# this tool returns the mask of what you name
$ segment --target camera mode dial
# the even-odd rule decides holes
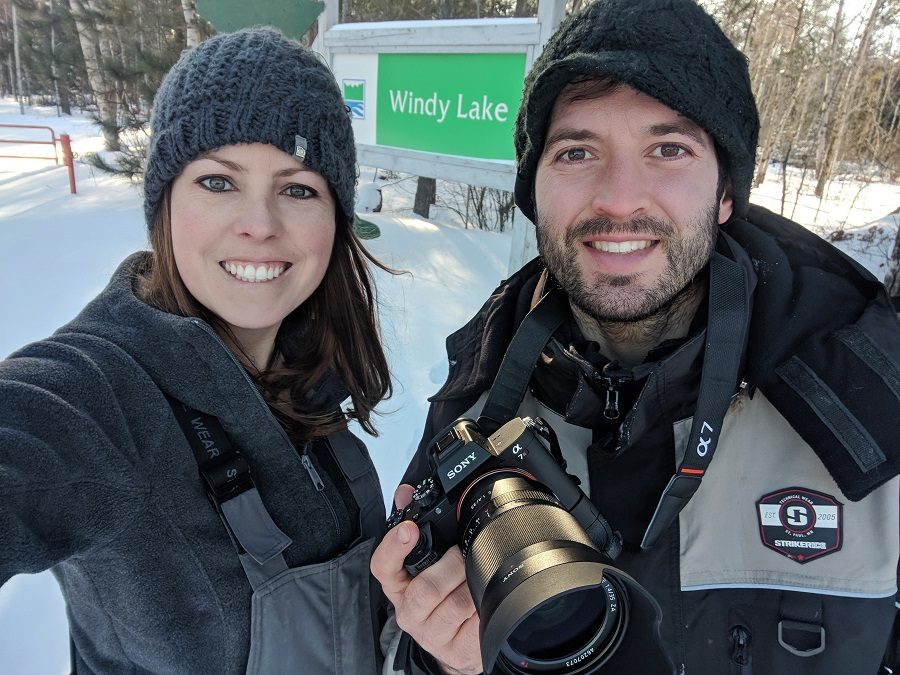
[[[429,477],[418,484],[413,492],[412,499],[420,508],[427,508],[433,505],[438,499],[440,495],[440,491],[436,485],[433,478]]]

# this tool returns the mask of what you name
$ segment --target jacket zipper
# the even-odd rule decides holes
[[[594,375],[606,390],[606,400],[603,414],[606,419],[613,420],[618,419],[620,415],[619,400],[620,389],[624,384],[633,380],[633,374],[630,369],[622,368],[617,361],[612,361],[603,367],[601,373]]]
[[[301,457],[301,462],[309,475],[317,491],[321,493],[324,489],[324,483],[312,463],[305,449]]]
[[[313,463],[309,451],[312,441],[303,441],[300,453],[301,463],[311,479],[316,491],[320,493],[332,516],[337,533],[341,533],[342,529],[340,521],[332,503],[324,493],[325,485],[319,473]]]
[[[266,412],[269,418],[274,424],[289,447],[295,447],[284,429],[274,416],[244,368],[234,354],[224,343],[215,331],[207,324],[197,319],[191,319],[191,323],[197,326],[211,337],[216,343],[220,345],[235,365]],[[301,462],[310,477],[317,492],[321,494],[322,498],[328,507],[336,526],[340,533],[340,523],[333,505],[324,491],[324,483],[308,455],[309,442],[306,441],[300,453]]]
[[[732,648],[731,652],[732,672],[735,675],[752,675],[752,662],[750,648],[750,633],[743,625],[736,625],[731,630],[731,640]]]

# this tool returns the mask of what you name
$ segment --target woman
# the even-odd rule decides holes
[[[0,366],[0,583],[17,573],[53,569],[66,599],[77,672],[231,673],[235,672],[376,673],[380,594],[370,584],[369,557],[385,526],[382,493],[364,446],[345,430],[350,417],[372,434],[372,407],[390,392],[389,373],[377,332],[367,255],[351,231],[357,166],[350,121],[334,78],[315,56],[271,29],[254,29],[215,37],[184,54],[165,78],[155,100],[143,198],[152,249],[124,260],[109,285],[75,320],[46,340],[24,347]]]

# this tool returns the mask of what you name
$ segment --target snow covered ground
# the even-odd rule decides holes
[[[463,229],[450,209],[437,209],[433,222],[411,215],[415,179],[399,177],[383,181],[384,208],[382,213],[365,215],[381,229],[381,236],[368,242],[371,251],[390,266],[411,272],[400,276],[377,273],[384,337],[395,380],[395,396],[381,406],[380,438],[367,439],[388,500],[419,440],[428,395],[435,392],[447,373],[443,339],[475,312],[489,293],[507,273],[511,235]],[[101,174],[82,163],[76,164],[77,195],[69,195],[66,171],[49,160],[0,159],[0,359],[29,341],[44,337],[71,318],[105,285],[110,274],[125,255],[147,245],[139,189],[120,179]],[[68,673],[68,642],[62,599],[51,575],[17,575],[0,590],[0,674]],[[793,217],[818,233],[830,233],[843,225],[849,237],[837,243],[881,278],[888,250],[877,239],[893,242],[900,216],[887,216],[900,206],[900,186],[874,183],[861,190],[859,184],[835,185],[824,203],[804,195]],[[48,125],[70,136],[77,155],[100,150],[103,142],[91,121],[81,117],[57,117],[52,109],[32,109],[22,117],[15,102],[0,98],[0,124]],[[778,211],[781,192],[780,177],[774,170],[763,186],[754,192],[753,201]],[[0,144],[0,154],[35,154],[35,146]],[[871,246],[857,236],[868,234],[873,227],[882,229]],[[23,137],[17,132],[0,127],[0,138]],[[372,182],[375,171],[364,168],[361,179]]]

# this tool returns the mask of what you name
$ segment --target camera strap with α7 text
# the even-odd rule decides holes
[[[680,466],[665,488],[641,543],[643,550],[652,547],[675,519],[697,490],[715,452],[724,418],[736,389],[749,330],[750,306],[749,280],[743,266],[714,251],[710,264],[708,321],[699,395],[684,456]]]
[[[715,452],[723,420],[737,387],[749,329],[750,307],[749,279],[742,265],[715,251],[710,260],[708,321],[699,395],[684,458],[662,495],[641,544],[644,549],[652,547],[677,516],[697,490]],[[538,358],[547,342],[567,316],[567,303],[564,294],[554,289],[547,292],[524,318],[507,349],[478,421],[478,426],[490,434],[515,415],[522,401]]]

